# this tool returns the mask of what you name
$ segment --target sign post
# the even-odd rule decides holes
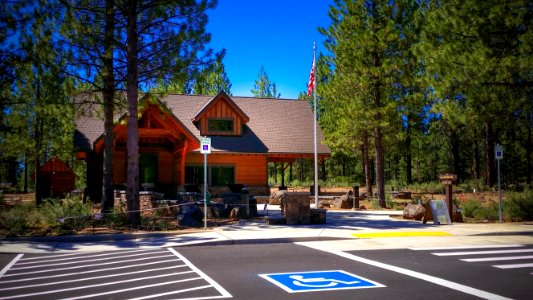
[[[201,138],[201,143],[200,152],[205,155],[204,156],[204,229],[207,229],[207,154],[211,154],[211,138],[204,137],[206,138]]]
[[[497,160],[498,186],[498,190],[499,210],[499,220],[501,224],[502,222],[502,208],[501,191],[501,187],[500,168],[500,160],[503,159],[503,149],[502,145],[498,144],[496,144],[495,149],[495,159]]]
[[[453,222],[453,194],[452,187],[453,183],[457,180],[457,175],[452,173],[447,173],[440,175],[439,178],[441,182],[445,187],[445,195],[450,221]]]

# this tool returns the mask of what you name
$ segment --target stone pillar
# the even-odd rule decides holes
[[[296,193],[288,192],[286,193],[285,208],[285,215],[288,225],[292,225],[299,224],[305,225],[310,224],[310,193]]]

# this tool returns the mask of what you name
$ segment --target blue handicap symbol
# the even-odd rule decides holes
[[[298,272],[290,273],[260,274],[260,276],[271,282],[290,293],[331,290],[346,289],[355,289],[366,288],[383,287],[385,286],[378,283],[356,275],[340,270],[335,270],[331,271]]]

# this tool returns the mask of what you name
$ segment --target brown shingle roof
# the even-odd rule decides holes
[[[225,136],[211,136],[213,151],[245,153],[279,153],[308,154],[313,153],[313,115],[307,101],[230,96],[231,100],[240,108],[245,115],[249,117],[249,122],[244,125],[242,137]],[[203,95],[168,95],[161,100],[196,138],[200,139],[200,130],[193,124],[192,119],[214,96]],[[103,121],[99,118],[81,117],[76,121],[77,127],[75,138],[75,142],[78,149],[83,150],[90,150],[93,142],[103,133]],[[318,154],[330,154],[330,149],[320,142],[325,141],[322,133],[318,127],[317,137],[319,142],[318,149]]]

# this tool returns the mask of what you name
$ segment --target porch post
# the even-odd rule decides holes
[[[181,169],[180,180],[180,184],[183,185],[185,184],[185,162],[188,145],[188,140],[185,140],[184,142],[184,146],[182,152],[181,159],[181,163],[180,167]]]

